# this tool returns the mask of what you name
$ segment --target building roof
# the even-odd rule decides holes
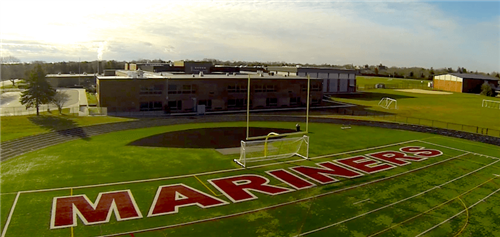
[[[462,78],[467,79],[485,80],[500,80],[500,79],[493,77],[480,74],[462,73],[448,73],[451,75]]]
[[[95,75],[91,73],[87,74],[47,74],[46,77],[49,78],[69,78],[74,77],[72,78],[85,77],[94,77]]]
[[[214,79],[247,79],[250,74],[251,79],[262,79],[283,80],[296,79],[303,80],[307,80],[307,77],[291,76],[272,76],[266,73],[262,74],[263,75],[249,73],[249,74],[234,74],[230,73],[227,75],[223,73],[205,74],[201,77],[197,74],[180,74],[166,73],[164,72],[162,76],[161,73],[145,73],[143,77],[136,77],[136,78],[129,76],[97,76],[97,79],[102,80],[130,80],[134,79],[138,80],[145,79],[187,79],[195,80]],[[310,78],[313,79],[318,79],[316,78]]]

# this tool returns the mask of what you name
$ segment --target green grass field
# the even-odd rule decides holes
[[[485,99],[500,101],[500,98],[493,98],[473,94],[461,93],[456,93],[445,95],[412,93],[404,92],[391,89],[377,89],[375,90],[368,90],[356,95],[339,95],[332,98],[336,101],[350,103],[363,106],[365,110],[372,112],[379,112],[417,118],[440,121],[450,123],[456,123],[495,129],[500,130],[500,125],[499,121],[500,115],[500,109],[485,108],[481,107],[482,100]],[[389,97],[397,100],[398,109],[385,109],[377,105],[382,97]]]
[[[60,130],[105,123],[110,123],[128,121],[132,120],[132,119],[116,117],[83,117],[64,115],[58,115],[58,110],[52,110],[52,115],[42,115],[37,117],[36,115],[24,116],[1,116],[1,135],[0,137],[2,142],[22,137],[44,133],[52,131]]]
[[[356,85],[364,89],[365,85],[383,84],[401,84],[418,87],[421,87],[422,85],[427,86],[427,82],[429,82],[429,80],[424,79],[420,80],[414,79],[406,79],[394,78],[382,77],[360,76],[356,76]]]
[[[246,123],[209,123],[178,125],[123,131],[96,136],[86,140],[75,140],[30,153],[2,162],[1,171],[1,223],[3,236],[66,236],[341,236],[415,236],[422,233],[426,236],[499,236],[500,208],[497,204],[500,199],[500,178],[493,174],[500,174],[500,148],[492,145],[428,134],[359,126],[344,130],[334,124],[310,124],[310,160],[290,159],[265,162],[245,170],[231,161],[236,155],[223,155],[212,149],[129,146],[131,142],[147,137],[173,131],[210,127],[244,127]],[[242,175],[255,175],[268,178],[273,186],[291,189],[291,186],[272,177],[266,171],[281,169],[288,170],[298,166],[319,167],[318,163],[384,151],[396,151],[405,146],[416,146],[443,151],[442,155],[391,169],[351,179],[335,176],[338,182],[323,184],[307,179],[316,186],[273,196],[250,190],[258,199],[234,203],[207,180]],[[84,225],[80,216],[75,227],[50,229],[52,205],[55,197],[85,195],[94,203],[99,193],[129,189],[143,218],[117,222],[116,214],[111,214],[109,221],[101,224]],[[203,209],[197,206],[180,207],[176,213],[147,217],[159,186],[183,184],[224,201],[225,205]],[[293,128],[295,123],[271,122],[252,122],[253,127]],[[454,219],[446,220],[458,213]]]

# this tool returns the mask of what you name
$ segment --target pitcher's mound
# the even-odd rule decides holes
[[[130,143],[128,145],[136,146],[159,147],[188,148],[216,148],[214,149],[240,147],[240,142],[246,138],[246,127],[223,127],[221,128],[203,128],[178,131],[171,132],[155,135],[137,140]],[[263,136],[269,134],[270,132],[283,133],[288,133],[295,132],[295,130],[289,129],[266,128],[256,127],[249,127],[249,136]]]

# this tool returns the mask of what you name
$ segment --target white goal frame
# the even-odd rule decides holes
[[[483,99],[482,103],[482,107],[489,108],[500,109],[500,101],[489,100]]]
[[[398,100],[387,97],[385,97],[381,99],[378,104],[379,106],[386,109],[390,109],[390,107],[394,102],[395,108],[396,109],[398,109],[397,105],[397,101]]]
[[[273,139],[270,143],[267,138],[273,136],[277,137],[279,134],[271,132],[264,141],[260,140],[245,141],[241,141],[240,155],[240,159],[234,159],[234,162],[241,166],[246,168],[248,163],[270,160],[283,159],[292,157],[297,156],[307,160],[309,157],[309,138],[306,134],[301,137],[293,137]],[[292,152],[287,152],[274,154],[269,154],[271,149],[269,147],[270,144],[276,144],[280,143],[283,144],[283,142],[299,142],[297,149]],[[248,156],[249,153],[260,154],[255,156]],[[305,151],[301,152],[300,153],[302,146],[305,146]],[[253,150],[249,147],[254,147]],[[280,150],[281,146],[277,149]]]

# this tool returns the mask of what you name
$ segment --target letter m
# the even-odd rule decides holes
[[[118,191],[99,193],[95,203],[92,203],[86,195],[80,195],[60,197],[55,197],[53,201],[50,228],[55,229],[77,226],[77,215],[85,225],[89,225],[107,223],[109,222],[113,211],[118,222],[121,221],[142,218],[142,215],[134,199],[130,190],[121,190],[123,191]]]

